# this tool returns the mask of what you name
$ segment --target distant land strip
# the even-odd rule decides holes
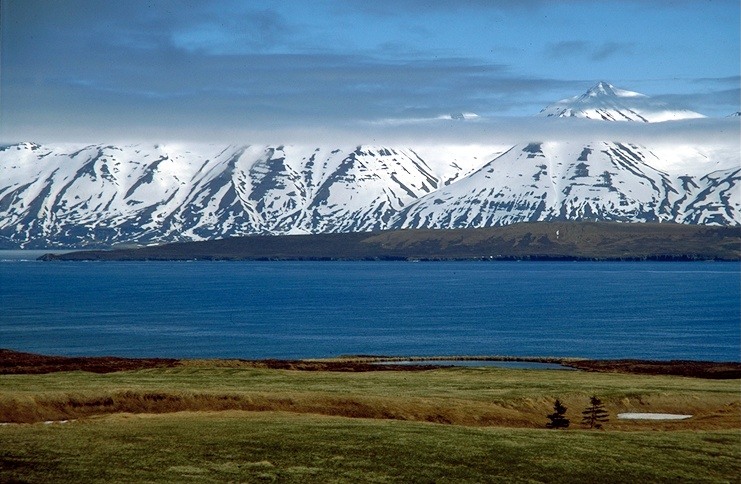
[[[624,260],[691,261],[698,260],[741,261],[741,226],[711,226],[664,223],[574,222],[528,222],[498,227],[451,229],[406,229],[374,232],[297,235],[255,235],[207,241],[171,243],[162,245],[120,249],[79,251],[62,254],[45,254],[42,260],[252,260],[391,260],[414,261],[443,260],[554,260],[574,261],[583,260],[613,261]]]
[[[654,375],[670,375],[710,379],[741,379],[741,362],[720,362],[685,360],[660,361],[656,360],[624,359],[598,360],[563,357],[468,356],[450,356],[398,357],[366,355],[348,356],[326,359],[289,360],[273,359],[248,360],[242,359],[223,359],[195,360],[164,358],[128,358],[108,356],[72,357],[39,354],[0,349],[0,374],[42,374],[66,371],[83,371],[95,373],[107,373],[155,368],[170,368],[196,362],[208,361],[212,366],[276,369],[280,370],[350,372],[402,371],[413,372],[440,368],[435,361],[486,361],[552,363],[584,371]],[[424,362],[424,365],[405,365],[404,362]]]

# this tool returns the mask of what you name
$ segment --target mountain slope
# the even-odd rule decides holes
[[[248,234],[301,233],[374,230],[386,227],[399,211],[412,201],[472,170],[472,164],[437,159],[431,166],[412,150],[377,147],[357,147],[353,149],[255,146],[125,146],[49,147],[28,142],[0,148],[0,247],[106,246],[119,243],[143,244],[181,240],[199,240]]]
[[[450,228],[494,226],[529,221],[578,220],[637,222],[666,221],[685,223],[735,225],[741,221],[741,167],[721,170],[702,176],[673,176],[649,165],[662,163],[647,147],[618,142],[593,142],[582,145],[565,142],[545,142],[518,145],[459,182],[421,198],[401,214],[395,228]]]

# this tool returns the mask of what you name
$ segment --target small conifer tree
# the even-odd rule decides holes
[[[549,422],[545,424],[547,428],[556,429],[564,429],[569,427],[570,420],[564,417],[568,407],[563,406],[560,400],[556,399],[554,406],[554,413],[547,415]]]
[[[582,413],[582,424],[589,427],[590,429],[595,428],[599,429],[602,428],[602,423],[609,421],[609,415],[600,399],[593,395],[590,399],[590,406],[585,409]]]

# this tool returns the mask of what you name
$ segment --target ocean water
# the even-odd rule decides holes
[[[148,262],[47,262],[23,261],[7,252],[0,263],[0,347],[51,354],[182,357],[287,358],[326,357],[352,354],[437,356],[441,355],[573,356],[595,358],[693,359],[724,361],[741,361],[741,265],[737,263],[683,262]]]

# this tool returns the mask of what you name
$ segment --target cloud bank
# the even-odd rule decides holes
[[[738,110],[741,97],[738,72],[738,3],[722,1],[708,3],[628,0],[547,2],[542,0],[491,2],[480,0],[443,1],[409,0],[367,2],[330,0],[285,2],[168,0],[112,2],[105,0],[68,0],[64,2],[8,0],[0,2],[0,142],[24,139],[86,141],[128,138],[243,139],[253,136],[305,138],[333,133],[353,138],[409,136],[460,138],[507,136],[539,124],[527,118],[554,101],[579,94],[601,79],[711,116],[723,116]],[[471,127],[431,125],[429,120],[460,112],[473,112],[482,118]],[[688,18],[696,28],[684,28]]]

